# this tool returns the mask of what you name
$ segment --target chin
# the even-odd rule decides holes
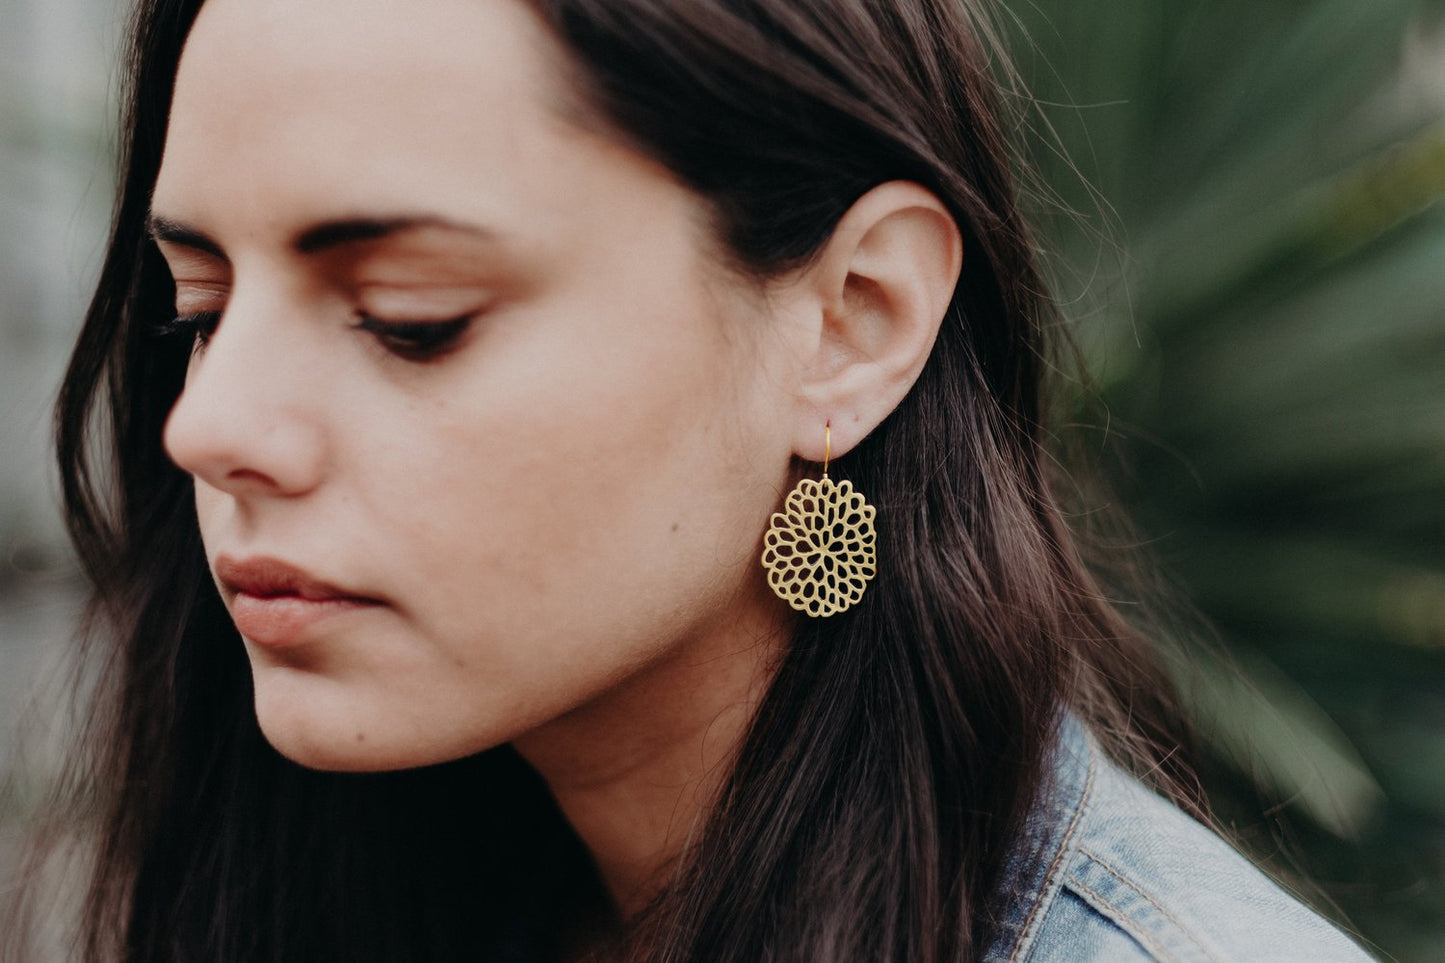
[[[438,726],[420,724],[413,714],[368,699],[348,685],[300,670],[270,667],[256,674],[254,707],[261,734],[278,753],[298,765],[319,771],[365,773],[405,770],[448,762],[478,753],[508,740],[504,734],[495,739],[485,738],[448,739]]]
[[[323,772],[349,772],[356,773],[393,771],[412,767],[412,762],[382,748],[354,742],[350,745],[319,733],[299,730],[293,726],[269,724],[258,714],[262,734],[274,749],[285,758],[303,767]]]
[[[298,687],[274,678],[256,685],[255,712],[262,735],[279,754],[301,766],[319,771],[342,772],[380,772],[412,768],[440,760],[429,758],[414,741],[398,739],[376,723],[375,713],[365,713],[345,704],[346,700],[297,691]]]

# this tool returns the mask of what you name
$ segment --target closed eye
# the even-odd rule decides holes
[[[386,349],[399,357],[412,361],[421,362],[441,357],[454,348],[458,340],[475,318],[474,313],[439,321],[417,320],[392,320],[380,318],[362,313],[355,327],[370,334]]]
[[[204,346],[210,339],[219,324],[221,317],[221,311],[210,310],[179,314],[156,325],[153,330],[156,335],[163,337],[175,335],[188,335],[194,338],[197,346]]]

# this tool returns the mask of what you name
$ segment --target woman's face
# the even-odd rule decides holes
[[[209,0],[182,58],[151,226],[176,281],[178,315],[198,316],[202,337],[164,436],[169,455],[194,477],[199,522],[212,572],[247,644],[262,729],[281,751],[308,766],[347,769],[398,768],[455,758],[509,740],[587,704],[735,625],[740,605],[759,606],[757,544],[786,478],[791,445],[782,326],[753,289],[716,265],[699,201],[658,166],[570,121],[559,51],[529,11],[510,0]]]

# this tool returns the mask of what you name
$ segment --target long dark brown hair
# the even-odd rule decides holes
[[[1058,499],[1042,386],[1058,350],[1055,321],[1019,205],[998,80],[1003,62],[981,10],[953,0],[531,0],[572,58],[574,84],[597,124],[660,162],[709,203],[722,246],[739,267],[762,281],[807,262],[857,197],[884,180],[910,179],[932,190],[952,212],[964,237],[963,271],[930,359],[910,395],[837,469],[878,505],[880,572],[859,606],[844,615],[799,624],[708,823],[621,953],[657,961],[961,963],[981,956],[1003,907],[1002,872],[1040,788],[1047,750],[1064,707],[1087,718],[1115,756],[1178,794],[1175,719],[1151,648],[1115,610],[1082,560]],[[245,653],[207,574],[188,477],[165,457],[161,426],[181,387],[190,347],[149,333],[173,308],[169,275],[144,230],[181,49],[202,0],[141,0],[130,45],[118,207],[101,278],[64,383],[57,416],[59,462],[71,532],[96,591],[91,638],[101,686],[69,796],[94,836],[77,959],[99,961],[553,960],[578,921],[610,922],[596,871],[539,779],[508,746],[429,769],[367,776],[314,772],[285,761],[258,732]],[[11,916],[12,951],[23,957],[30,916],[19,903]]]

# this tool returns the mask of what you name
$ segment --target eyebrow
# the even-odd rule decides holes
[[[199,250],[220,258],[225,258],[222,249],[216,242],[201,232],[176,221],[152,214],[147,217],[146,227],[148,233],[155,241],[161,241],[177,246]]]
[[[466,234],[485,239],[495,239],[495,232],[487,228],[432,215],[406,215],[391,217],[358,217],[333,220],[313,225],[300,232],[292,242],[292,247],[300,254],[308,255],[348,245],[382,239],[401,233],[425,229],[439,229]],[[204,252],[223,259],[225,255],[220,244],[200,230],[175,220],[152,214],[147,219],[147,232],[155,240]]]
[[[424,229],[437,229],[467,234],[477,237],[490,239],[495,237],[495,232],[483,227],[432,215],[413,215],[385,218],[348,218],[321,223],[305,229],[295,239],[293,246],[299,253],[310,254],[345,245],[381,239],[400,233]]]

